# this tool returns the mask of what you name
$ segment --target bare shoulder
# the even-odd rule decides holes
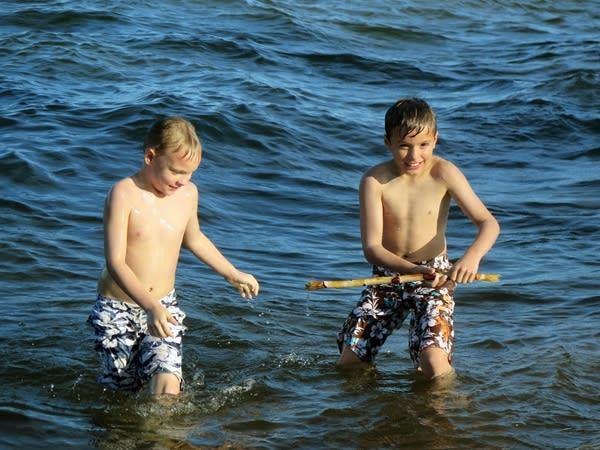
[[[195,183],[191,181],[190,181],[182,188],[192,194],[198,194],[198,189]]]
[[[387,183],[397,176],[397,173],[394,165],[392,161],[388,161],[372,167],[364,173],[362,179],[362,183],[374,183],[383,185]]]
[[[192,200],[196,200],[197,199],[199,194],[197,186],[192,182],[190,181],[185,185],[178,190],[178,194],[180,194]]]
[[[122,201],[131,200],[134,198],[136,191],[139,192],[140,188],[136,186],[136,185],[132,177],[127,177],[115,183],[112,188],[108,193],[107,200],[111,202],[116,201]]]
[[[123,220],[141,195],[135,192],[140,190],[130,176],[119,181],[113,185],[112,189],[107,194],[104,207],[104,211],[105,217],[121,217]]]
[[[431,175],[435,178],[444,182],[449,185],[456,181],[462,180],[464,176],[461,170],[453,163],[447,160],[440,157],[436,157],[433,165],[431,169]]]
[[[173,208],[173,214],[189,214],[187,213],[195,214],[198,208],[198,199],[199,195],[197,186],[193,182],[189,182],[181,187],[172,195],[165,198],[169,208]]]

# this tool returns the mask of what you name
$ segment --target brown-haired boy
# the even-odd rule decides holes
[[[436,276],[432,282],[415,282],[396,285],[379,285],[367,287],[362,293],[361,299],[348,317],[338,337],[338,344],[341,354],[338,367],[354,366],[361,362],[371,363],[388,336],[401,325],[412,311],[409,333],[409,351],[415,367],[428,378],[434,378],[452,371],[454,293],[457,283],[470,283],[475,279],[481,259],[490,250],[499,234],[499,224],[473,190],[462,172],[451,162],[433,155],[438,136],[435,113],[424,100],[416,98],[398,100],[386,113],[384,142],[393,158],[373,167],[363,175],[360,186],[360,213],[362,244],[365,257],[373,266],[373,275],[382,276],[423,273]],[[453,264],[448,260],[445,234],[451,199],[455,201],[467,217],[477,226],[478,234],[459,260]]]

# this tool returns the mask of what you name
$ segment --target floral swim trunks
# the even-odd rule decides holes
[[[337,339],[338,346],[341,353],[344,345],[348,347],[364,362],[372,362],[386,340],[396,329],[400,328],[407,316],[412,312],[409,329],[409,352],[415,367],[419,367],[419,355],[422,350],[433,345],[446,351],[451,364],[454,338],[453,322],[455,282],[449,280],[441,286],[434,288],[427,286],[422,282],[413,282],[368,286],[363,290],[360,300],[347,318]],[[434,268],[439,271],[448,271],[453,266],[445,254],[419,264]],[[397,274],[375,265],[372,272],[376,276],[393,276]]]
[[[148,333],[146,313],[140,306],[106,297],[99,294],[88,320],[95,332],[95,350],[101,354],[103,370],[98,379],[99,383],[114,389],[137,391],[141,388],[157,373],[171,373],[177,376],[183,386],[181,341],[186,329],[182,322],[186,314],[178,307],[175,292],[172,291],[159,301],[177,321],[177,325],[169,324],[172,337],[160,338],[152,336]]]

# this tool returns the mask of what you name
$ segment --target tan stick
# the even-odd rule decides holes
[[[325,288],[338,288],[353,287],[382,284],[396,284],[414,281],[422,281],[428,278],[423,274],[413,274],[409,275],[403,275],[376,277],[348,280],[308,281],[305,286],[305,290],[317,290]],[[501,275],[495,274],[477,274],[475,279],[479,281],[485,281],[494,282],[499,281]]]

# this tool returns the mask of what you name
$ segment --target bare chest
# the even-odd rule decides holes
[[[384,222],[395,226],[404,225],[423,225],[438,221],[438,217],[447,215],[450,198],[446,187],[440,183],[431,181],[420,183],[392,183],[383,190],[382,197],[382,201],[384,218]]]
[[[186,205],[175,201],[171,198],[163,199],[142,199],[134,205],[130,212],[128,230],[128,238],[130,242],[139,242],[151,244],[169,243],[175,241],[180,242],[182,238],[188,219],[188,214],[184,212],[191,209]]]

